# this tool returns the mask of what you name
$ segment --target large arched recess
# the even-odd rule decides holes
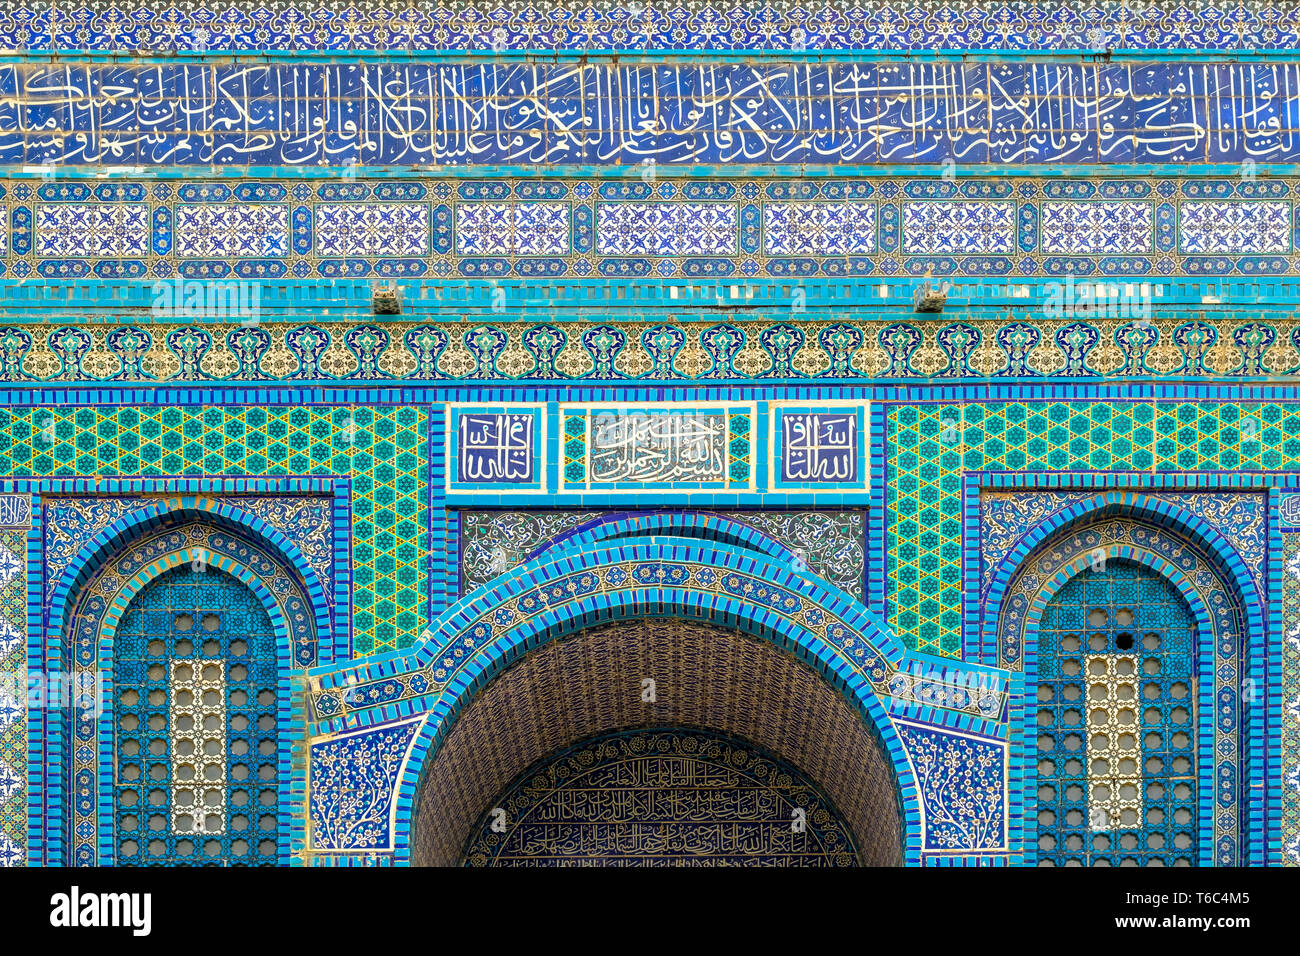
[[[874,615],[850,597],[792,565],[777,563],[770,554],[697,539],[658,536],[574,544],[532,560],[468,595],[446,612],[410,651],[372,657],[343,668],[319,670],[312,675],[313,749],[326,756],[333,740],[418,719],[419,726],[394,779],[388,829],[393,837],[365,843],[366,850],[386,846],[398,865],[411,862],[410,830],[420,784],[458,718],[501,672],[539,647],[607,622],[657,618],[702,622],[763,640],[802,662],[845,699],[877,739],[893,770],[902,807],[904,861],[920,864],[929,823],[903,737],[916,729],[946,737],[939,743],[976,740],[1002,777],[1007,675],[994,669],[907,653]],[[1006,847],[1001,821],[969,846],[972,854],[994,857]],[[313,789],[313,833],[323,833],[324,812],[336,819],[337,808],[327,810]],[[319,854],[363,848],[323,839],[314,845]],[[1002,820],[1002,785],[996,783],[988,815]],[[960,838],[942,847],[960,853]]]
[[[994,570],[984,618],[984,657],[1024,673],[1024,697],[1011,701],[1012,761],[1023,768],[1024,789],[1010,794],[1012,816],[1019,819],[1025,857],[1031,864],[1037,855],[1030,836],[1036,811],[1036,780],[1032,744],[1035,733],[1035,708],[1029,705],[1037,693],[1037,634],[1043,610],[1062,586],[1097,562],[1118,559],[1139,563],[1164,577],[1184,597],[1196,623],[1195,665],[1198,676],[1198,774],[1203,801],[1214,800],[1201,809],[1200,865],[1264,865],[1267,849],[1259,838],[1267,811],[1264,789],[1253,782],[1268,779],[1266,736],[1267,731],[1268,643],[1263,599],[1234,547],[1209,523],[1167,501],[1139,492],[1115,490],[1098,493],[1043,521],[1028,531]]]
[[[51,589],[45,627],[45,651],[49,668],[76,690],[84,686],[86,673],[110,675],[116,629],[133,598],[168,569],[198,562],[221,570],[249,589],[266,610],[275,633],[278,667],[278,705],[281,838],[278,861],[287,865],[302,840],[286,822],[300,811],[291,796],[300,783],[303,722],[291,702],[295,680],[320,659],[318,649],[330,646],[331,624],[320,581],[292,541],[256,517],[202,495],[163,499],[120,518],[84,545]],[[113,730],[114,715],[112,677],[104,676],[98,686],[103,701],[93,731],[84,731],[95,743],[87,759],[80,759],[86,745],[73,746],[79,733],[76,700],[66,712],[55,711],[46,734],[64,743],[56,752],[47,753],[45,838],[51,857],[67,865],[100,865],[113,863],[113,820],[99,811],[111,792]],[[194,528],[222,534],[231,547],[214,547],[189,532]],[[119,562],[141,547],[150,553],[128,573],[120,573]],[[83,613],[92,594],[99,607],[92,620]],[[184,531],[181,542],[163,542],[164,536]]]
[[[658,726],[700,728],[743,740],[781,757],[810,778],[845,819],[857,849],[857,864],[872,866],[902,865],[902,818],[894,770],[872,726],[841,693],[806,663],[762,639],[701,622],[666,617],[625,620],[583,630],[533,649],[487,683],[461,713],[426,767],[412,811],[412,865],[455,865],[475,823],[523,772],[573,744],[614,731]],[[654,680],[651,701],[641,682]]]

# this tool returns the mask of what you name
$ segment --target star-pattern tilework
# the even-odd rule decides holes
[[[1015,403],[902,405],[891,408],[888,415],[887,462],[888,507],[886,537],[890,624],[908,647],[949,656],[961,656],[961,478],[966,472],[1156,471],[1280,470],[1300,468],[1300,408],[1274,403],[1120,402]]]
[[[409,646],[423,627],[426,522],[424,446],[428,428],[426,412],[416,407],[185,407],[151,408],[12,408],[0,410],[0,474],[11,476],[220,476],[351,475],[353,479],[353,647],[357,655]]]

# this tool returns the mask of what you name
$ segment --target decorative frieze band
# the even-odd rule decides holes
[[[396,323],[211,323],[200,326],[110,325],[0,327],[0,381],[7,383],[353,382],[526,381],[876,381],[946,379],[1019,381],[1065,378],[1293,379],[1300,371],[1300,324],[1294,317],[1269,321],[1181,318],[1107,319],[1081,312],[1076,318],[945,318],[929,321],[790,321],[608,322]],[[507,456],[499,467],[516,471],[523,466]]]
[[[438,0],[421,4],[371,0],[264,4],[243,0],[226,0],[217,16],[211,6],[195,0],[96,0],[42,4],[11,0],[0,7],[0,43],[13,50],[182,51],[473,51],[738,50],[764,52],[988,50],[992,51],[1221,50],[1264,51],[1300,48],[1300,11],[1286,0],[1245,4],[1229,0],[1203,0],[1197,4],[1053,0],[996,4],[973,0],[902,4],[826,3],[774,0],[758,5],[729,0],[626,3],[615,0]]]
[[[20,179],[0,183],[7,228],[0,229],[0,266],[10,277],[134,279],[301,279],[453,277],[466,279],[596,277],[608,279],[931,275],[1023,277],[1277,275],[1300,273],[1300,179],[1239,177],[1232,179],[670,179],[649,175],[644,178],[452,181],[448,179],[195,181],[44,182]]]

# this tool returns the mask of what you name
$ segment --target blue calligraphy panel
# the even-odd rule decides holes
[[[868,443],[864,437],[866,406],[858,404],[832,403],[818,407],[777,404],[773,411],[773,451],[772,490],[825,489],[868,491],[869,470],[865,458]]]
[[[1279,517],[1282,531],[1286,532],[1293,531],[1300,531],[1300,493],[1292,493],[1279,496]]]
[[[704,405],[665,403],[638,407],[625,406],[561,407],[560,417],[564,438],[563,490],[569,491],[600,490],[637,491],[651,489],[754,491],[753,432],[757,416],[755,406]]]
[[[31,528],[31,501],[30,496],[23,494],[5,494],[0,496],[0,528]]]
[[[414,165],[713,163],[1063,163],[1232,161],[1293,162],[1300,158],[1300,63],[931,63],[875,64],[847,62],[664,64],[370,63],[29,65],[10,66],[18,106],[0,120],[0,154],[10,164]]]
[[[449,405],[447,430],[448,446],[447,492],[478,490],[488,488],[512,491],[544,491],[543,449],[544,413],[539,406],[472,407]]]

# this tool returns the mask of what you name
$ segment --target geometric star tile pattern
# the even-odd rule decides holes
[[[981,471],[1025,472],[1282,470],[1300,468],[1300,408],[1272,403],[1142,402],[1068,402],[906,405],[891,406],[887,422],[887,530],[888,620],[907,647],[956,658],[961,654],[961,485],[963,473]]]
[[[354,654],[360,655],[410,646],[424,626],[425,476],[422,464],[428,424],[424,410],[416,407],[338,406],[334,407],[186,406],[154,408],[0,408],[0,476],[219,476],[352,475]]]

